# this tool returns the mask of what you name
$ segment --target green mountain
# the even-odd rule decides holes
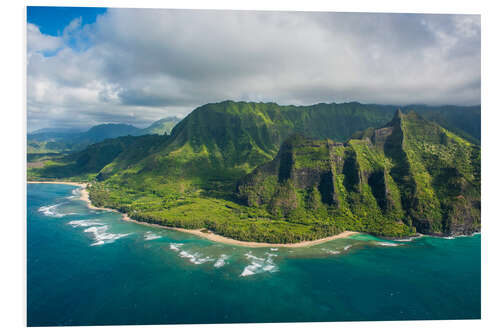
[[[358,103],[336,104],[320,104],[309,107],[281,106],[274,103],[251,103],[224,101],[226,102],[208,104],[197,108],[173,128],[170,136],[148,156],[124,167],[122,156],[118,156],[116,162],[102,170],[100,177],[114,184],[133,188],[145,186],[152,187],[162,184],[192,192],[227,192],[234,187],[236,181],[259,165],[272,159],[278,151],[280,145],[286,137],[297,131],[320,138],[346,138],[356,130],[383,124],[389,120],[393,111],[364,106]]]
[[[182,180],[191,185],[209,190],[225,182],[228,186],[232,186],[232,182],[252,170],[257,166],[272,159],[276,154],[282,142],[295,131],[315,139],[347,140],[354,132],[370,127],[379,127],[390,121],[394,112],[394,107],[375,105],[364,105],[359,103],[323,104],[308,106],[281,106],[274,103],[251,103],[226,101],[219,103],[207,104],[196,109],[178,124],[172,131],[170,139],[157,152],[135,166],[136,171],[152,169],[167,170],[162,176],[168,182]],[[106,174],[114,174],[124,170],[115,170]]]
[[[162,135],[166,134],[169,135],[172,129],[181,119],[177,117],[166,117],[154,122],[149,126],[146,128],[142,129],[139,133],[139,135],[155,134]]]
[[[408,233],[414,228],[420,233],[445,235],[470,234],[480,229],[480,148],[412,112],[406,115],[398,111],[393,119],[387,126],[376,129],[368,129],[344,143],[336,143],[330,140],[311,140],[299,135],[293,135],[283,144],[276,158],[254,170],[238,184],[238,195],[248,206],[265,207],[273,216],[284,216],[288,219],[300,221],[342,221],[351,228],[380,235],[396,236]]]
[[[82,151],[63,158],[52,158],[42,166],[28,168],[28,179],[54,179],[93,180],[90,195],[94,204],[118,209],[139,220],[186,228],[205,228],[236,239],[275,242],[292,242],[319,238],[347,230],[357,230],[392,236],[410,234],[416,230],[426,233],[446,234],[469,233],[479,228],[480,148],[462,137],[467,136],[478,140],[466,125],[459,128],[465,135],[459,136],[413,113],[406,115],[400,113],[393,119],[394,107],[356,103],[320,104],[309,106],[281,106],[274,103],[249,103],[228,101],[200,106],[176,125],[170,134],[110,139],[90,146]],[[436,110],[441,114],[436,121],[446,120],[449,127],[459,125],[448,111]],[[476,108],[461,108],[479,122],[480,115]],[[298,170],[309,170],[303,178],[296,178]],[[333,184],[334,191],[326,190]],[[347,141],[341,144],[334,141]]]

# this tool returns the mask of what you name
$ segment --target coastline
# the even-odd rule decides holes
[[[354,231],[345,231],[339,234],[311,241],[304,241],[296,243],[272,243],[258,242],[242,241],[219,235],[212,232],[206,229],[187,229],[174,227],[170,227],[161,225],[138,221],[131,218],[126,214],[122,214],[122,219],[129,222],[166,229],[178,231],[195,235],[212,241],[226,244],[253,248],[268,247],[274,248],[275,247],[285,247],[292,248],[307,247],[320,244],[326,242],[336,239],[346,238],[359,233]]]
[[[97,209],[101,209],[113,211],[122,214],[122,220],[151,227],[154,227],[187,233],[216,242],[231,245],[254,248],[271,247],[283,247],[292,248],[307,247],[320,244],[326,242],[336,239],[346,238],[359,233],[360,232],[349,231],[345,231],[339,234],[315,240],[295,243],[274,243],[256,242],[242,241],[223,236],[216,234],[209,230],[205,229],[188,229],[165,226],[157,224],[138,221],[131,218],[125,213],[122,213],[116,210],[107,208],[94,208]],[[88,199],[88,193],[85,200],[82,195],[82,200],[86,201],[90,209],[93,207]],[[82,190],[82,193],[88,191]]]
[[[87,184],[86,183],[82,183],[67,181],[27,181],[28,185],[29,183],[40,184],[57,184],[70,185],[82,187],[86,187]]]
[[[82,188],[79,200],[84,201],[89,209],[100,210],[115,212],[122,215],[122,220],[151,227],[161,228],[171,230],[187,233],[216,242],[232,245],[254,248],[265,247],[285,247],[292,248],[307,247],[316,245],[337,239],[345,238],[362,233],[354,231],[345,231],[339,234],[311,241],[304,241],[296,243],[272,243],[258,242],[242,241],[223,236],[216,234],[209,230],[205,229],[189,229],[165,226],[157,224],[138,221],[131,218],[125,213],[123,213],[115,209],[102,207],[97,207],[93,205],[89,197],[89,194],[86,188],[88,184],[68,181],[27,181],[27,183],[36,183],[59,184],[77,186]],[[417,235],[406,238],[397,238],[392,240],[403,242],[411,241],[418,238],[423,237],[453,238],[467,236],[465,235],[447,237],[432,235],[417,234]],[[479,234],[482,232],[476,232],[471,235]]]
[[[172,230],[187,233],[216,242],[232,245],[255,248],[262,247],[286,247],[293,248],[313,246],[336,239],[346,238],[359,233],[354,231],[345,231],[339,234],[320,239],[295,243],[272,243],[256,242],[242,241],[219,235],[205,229],[187,229],[174,227],[170,227],[156,224],[138,221],[131,218],[126,214],[111,208],[97,207],[93,205],[89,197],[89,194],[86,188],[88,184],[84,183],[61,181],[27,181],[27,183],[41,183],[58,184],[78,186],[82,188],[79,199],[85,202],[90,209],[110,211],[121,214],[124,221],[140,224],[148,226]]]

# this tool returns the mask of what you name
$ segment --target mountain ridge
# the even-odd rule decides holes
[[[30,179],[70,178],[91,181],[90,196],[95,205],[119,209],[137,220],[184,228],[207,228],[217,233],[241,240],[272,242],[294,242],[325,237],[348,229],[392,237],[410,235],[418,230],[431,234],[467,234],[480,228],[480,147],[413,112],[406,114],[382,108],[375,113],[367,113],[363,104],[320,104],[311,109],[280,106],[274,103],[238,103],[227,101],[205,105],[196,109],[174,127],[170,135],[109,139],[65,160],[54,161],[50,166],[29,170]],[[256,170],[268,170],[265,179],[249,185],[245,194],[241,187]],[[88,154],[88,161],[102,161],[91,165],[78,164],[80,154]],[[297,165],[307,171],[302,178],[290,177]],[[289,167],[275,161],[289,154]],[[254,205],[248,196],[256,193],[258,204]],[[451,195],[447,188],[452,188],[463,197]],[[458,168],[449,163],[454,159],[462,166]],[[304,146],[300,149],[294,146],[294,140]],[[337,191],[325,191],[333,184]],[[335,138],[346,138],[344,142],[336,142]],[[109,146],[112,154],[100,147]],[[294,155],[294,150],[305,154]],[[104,159],[93,157],[104,154]],[[313,133],[313,139],[305,138]],[[311,165],[308,157],[314,157]]]

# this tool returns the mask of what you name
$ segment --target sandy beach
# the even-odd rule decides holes
[[[239,246],[255,248],[260,247],[286,247],[293,248],[314,246],[322,243],[337,239],[345,238],[359,233],[360,232],[349,231],[345,231],[339,234],[315,240],[295,243],[274,243],[252,242],[237,240],[219,235],[205,229],[187,229],[174,227],[170,227],[157,224],[143,222],[132,219],[127,214],[120,212],[116,209],[99,207],[94,206],[89,198],[89,194],[86,188],[88,184],[84,183],[57,181],[28,181],[28,183],[43,183],[62,184],[78,186],[82,188],[81,192],[80,199],[84,201],[90,209],[112,211],[121,214],[124,221],[160,228],[178,231],[191,234],[216,242]]]
[[[316,245],[336,239],[345,238],[359,233],[358,232],[350,231],[345,231],[339,234],[328,237],[310,241],[306,241],[295,243],[286,243],[282,244],[278,243],[250,242],[237,240],[216,234],[206,229],[188,229],[164,226],[157,224],[142,222],[132,219],[126,214],[122,214],[122,218],[123,220],[139,224],[161,228],[183,232],[192,234],[202,238],[205,238],[212,241],[232,245],[255,248],[262,247],[284,247],[293,248],[306,247]]]
[[[87,184],[85,183],[72,182],[64,181],[27,181],[27,183],[39,183],[56,184],[72,185],[75,186],[86,187]]]
[[[126,214],[122,214],[122,220],[145,225],[188,233],[217,242],[233,245],[256,248],[259,247],[287,247],[291,248],[306,247],[316,245],[336,239],[345,238],[359,233],[358,232],[350,231],[345,231],[339,234],[328,237],[310,241],[306,241],[295,243],[287,243],[283,244],[275,243],[253,242],[243,241],[233,239],[216,234],[206,229],[187,229],[165,226],[143,222],[132,219]]]

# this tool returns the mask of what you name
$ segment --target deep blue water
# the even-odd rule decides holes
[[[302,249],[246,248],[214,243],[188,234],[125,222],[118,213],[91,210],[80,200],[75,186],[49,184],[28,184],[27,259],[27,317],[29,326],[208,323],[332,321],[446,319],[480,319],[480,235],[450,239],[424,237],[408,242],[391,242],[364,235],[356,236]]]

